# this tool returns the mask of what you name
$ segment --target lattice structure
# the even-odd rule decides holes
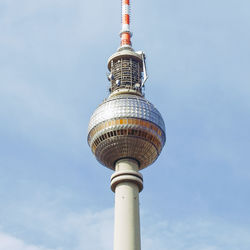
[[[120,88],[124,88],[136,90],[140,92],[141,92],[141,86],[142,70],[140,66],[140,62],[134,59],[130,58],[121,58],[111,63],[111,72],[112,76],[111,83],[111,92],[112,92]]]

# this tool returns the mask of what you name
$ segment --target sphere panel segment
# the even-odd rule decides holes
[[[158,145],[163,147],[165,139],[162,132],[160,128],[159,128],[154,124],[148,121],[141,120],[139,119],[129,118],[127,119],[120,119],[103,122],[95,127],[90,131],[88,139],[90,144],[97,142],[98,144],[99,139],[102,140],[107,139],[105,138],[110,137],[124,135],[130,135],[140,137],[147,139],[149,139],[156,144],[160,144]],[[105,137],[103,133],[103,132],[105,132]],[[153,140],[155,137],[156,141]]]
[[[107,139],[99,144],[95,151],[95,155],[98,161],[109,168],[114,169],[116,161],[125,158],[129,158],[137,160],[140,164],[140,169],[144,168],[149,165],[153,163],[158,156],[159,155],[156,148],[149,142],[145,140],[140,140],[134,137],[120,136],[122,137],[116,137],[112,139]]]

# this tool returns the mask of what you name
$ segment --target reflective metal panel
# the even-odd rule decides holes
[[[88,132],[95,126],[100,123],[107,120],[116,118],[131,117],[138,118],[149,121],[154,123],[158,126],[165,132],[165,125],[160,113],[154,106],[154,105],[149,102],[145,99],[141,97],[134,95],[128,95],[122,94],[124,95],[119,95],[108,99],[99,106],[94,113],[91,118],[89,125]]]

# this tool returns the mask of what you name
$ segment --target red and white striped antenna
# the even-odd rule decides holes
[[[120,33],[121,39],[121,47],[126,46],[132,47],[131,46],[131,40],[132,34],[130,30],[130,0],[121,0],[122,2],[122,29]]]

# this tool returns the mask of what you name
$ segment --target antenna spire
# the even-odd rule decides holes
[[[130,31],[130,0],[121,0],[122,2],[122,29],[120,33],[121,41],[121,47],[126,46],[127,48],[127,46],[131,47],[131,40],[132,34]]]

